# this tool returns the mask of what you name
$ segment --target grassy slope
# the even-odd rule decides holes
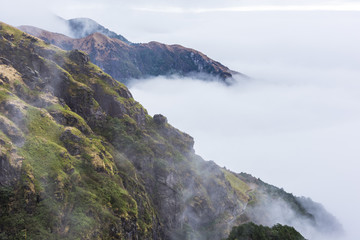
[[[77,64],[69,58],[69,54],[46,44],[19,31],[5,24],[1,24],[1,43],[2,57],[11,59],[12,65],[2,65],[3,81],[2,81],[0,102],[2,106],[11,105],[21,109],[21,116],[17,117],[13,116],[3,108],[2,114],[18,126],[26,136],[25,141],[20,145],[13,144],[2,134],[8,145],[15,147],[16,151],[23,159],[20,178],[15,186],[1,186],[1,223],[1,239],[22,239],[26,236],[31,239],[94,239],[120,238],[128,234],[146,237],[150,237],[154,213],[150,204],[142,208],[143,216],[139,217],[137,203],[123,184],[123,177],[119,173],[121,166],[128,160],[120,155],[110,146],[103,145],[103,138],[93,132],[82,117],[73,111],[65,104],[50,104],[45,108],[37,107],[40,94],[45,91],[43,86],[29,86],[15,68],[23,72],[20,66],[15,62],[17,58],[21,57],[22,62],[33,69],[35,64],[46,66],[56,67],[60,72],[68,76],[68,94],[79,94],[79,88],[86,88],[96,82],[100,82],[105,92],[114,94],[124,88],[120,83],[113,88],[103,83],[98,75],[105,74],[93,64],[87,63],[88,72],[83,71],[82,75],[70,72],[64,69],[76,68]],[[55,52],[54,56],[55,60],[38,57],[35,62],[30,58],[42,50],[49,50]],[[51,115],[64,117],[65,122],[58,123]],[[129,105],[136,105],[132,99],[121,99]],[[149,201],[145,192],[141,200],[144,204]],[[136,181],[136,173],[126,181],[131,182]],[[66,126],[67,120],[72,120],[73,126]],[[49,71],[50,77],[54,79],[58,78]],[[70,154],[68,150],[70,147],[76,150]],[[93,98],[94,107],[99,105]],[[63,66],[57,65],[56,62],[63,62]],[[52,86],[51,80],[45,84]],[[9,56],[12,51],[15,56]],[[135,183],[135,188],[141,184]],[[22,56],[16,56],[16,52]]]

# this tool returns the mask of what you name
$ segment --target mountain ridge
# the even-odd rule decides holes
[[[308,209],[314,208],[321,213],[327,212],[311,201],[305,205],[299,199],[248,174],[236,174],[198,156],[193,149],[194,139],[170,125],[165,117],[159,114],[151,117],[141,105],[135,101],[125,85],[115,80],[91,62],[89,56],[78,50],[65,51],[0,22],[0,163],[0,201],[1,239],[22,239],[26,236],[31,239],[212,239],[217,240],[226,237],[233,226],[252,221],[261,224],[261,216],[267,216],[267,225],[276,220],[267,207],[269,203],[280,200],[286,203],[283,208],[296,214],[298,221],[311,226],[319,226],[319,232],[324,221]],[[328,216],[327,220],[338,224],[335,218]]]
[[[55,33],[29,26],[20,26],[19,29],[66,50],[78,49],[88,53],[92,61],[113,77],[118,80],[126,83],[130,78],[145,78],[150,76],[154,76],[174,74],[187,75],[197,73],[204,73],[219,78],[223,83],[230,84],[233,82],[233,75],[246,76],[231,70],[220,63],[211,59],[204,54],[191,48],[187,48],[177,44],[173,45],[167,45],[153,41],[148,43],[143,43],[135,44],[123,41],[117,38],[112,38],[96,31],[88,34],[82,38],[74,39],[61,34]]]

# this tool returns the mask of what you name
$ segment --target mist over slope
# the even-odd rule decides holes
[[[66,52],[1,22],[0,29],[0,67],[1,156],[0,200],[1,204],[1,238],[68,239],[80,238],[85,239],[222,239],[229,234],[231,227],[248,221],[261,222],[260,216],[268,216],[267,225],[277,221],[276,214],[269,212],[268,201],[281,200],[285,203],[281,210],[293,212],[296,220],[318,232],[325,232],[323,219],[313,212],[315,208],[326,217],[326,222],[333,222],[337,227],[331,230],[335,232],[341,228],[336,219],[315,203],[309,200],[304,205],[302,200],[246,174],[237,174],[220,167],[211,161],[205,161],[194,153],[192,137],[172,127],[162,115],[149,116],[124,85],[116,81],[91,62],[88,56],[77,50]]]
[[[265,180],[273,179],[278,187],[282,187],[289,191],[314,198],[332,209],[334,214],[342,220],[345,228],[354,231],[356,215],[353,206],[358,198],[356,188],[352,183],[357,182],[358,176],[354,164],[358,156],[357,143],[359,131],[359,99],[358,94],[359,84],[357,80],[348,78],[342,80],[340,89],[338,80],[329,76],[325,83],[321,80],[308,79],[302,82],[283,80],[252,79],[251,81],[240,81],[230,88],[214,83],[204,83],[195,79],[178,79],[155,78],[129,87],[136,98],[143,102],[149,112],[161,112],[167,115],[169,120],[195,137],[195,149],[197,153],[230,169],[248,172]],[[342,201],[354,203],[350,205],[344,205]],[[281,209],[281,203],[273,209]]]

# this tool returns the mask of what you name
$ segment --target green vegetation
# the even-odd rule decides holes
[[[65,148],[62,147],[57,144],[42,138],[38,136],[34,137],[29,137],[26,141],[20,152],[25,158],[32,167],[34,171],[35,177],[38,179],[49,177],[53,179],[59,175],[61,179],[66,175],[64,171],[71,169],[72,161],[74,161],[67,152]]]
[[[65,125],[74,127],[78,129],[85,134],[89,134],[93,131],[91,129],[83,118],[79,115],[74,112],[66,105],[64,107],[58,104],[54,104],[46,108],[47,111],[56,118],[57,117],[59,118],[57,122],[62,121]],[[57,115],[59,114],[60,116]]]
[[[224,172],[226,180],[229,181],[229,182],[231,186],[241,198],[242,200],[247,201],[249,200],[247,193],[250,189],[248,185],[243,181],[234,175],[235,174],[224,169],[221,170]]]
[[[40,109],[32,107],[29,107],[27,110],[25,118],[26,118],[26,123],[27,129],[31,135],[39,136],[39,137],[43,136],[47,138],[47,139],[56,143],[60,144],[60,142],[59,138],[64,128],[63,126],[56,124],[47,111]]]
[[[22,47],[27,47],[34,43],[41,47],[46,47],[49,49],[57,49],[59,48],[49,45],[45,44],[45,42],[41,41],[38,39],[34,37],[19,30],[18,29],[4,23],[0,22],[1,25],[0,32],[6,39],[10,40],[11,44],[16,45],[14,46],[21,44]]]
[[[13,98],[13,94],[7,90],[3,88],[0,88],[0,103],[11,98]]]
[[[229,236],[226,240],[270,240],[305,240],[305,238],[292,227],[282,225],[278,224],[272,227],[272,228],[260,225],[257,225],[251,222],[233,228]]]

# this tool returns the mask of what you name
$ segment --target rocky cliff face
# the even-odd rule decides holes
[[[53,33],[30,26],[22,26],[20,29],[47,42],[66,50],[79,49],[89,54],[91,60],[103,70],[114,78],[125,83],[132,78],[142,78],[150,76],[173,74],[187,75],[197,73],[209,74],[218,78],[229,85],[232,81],[233,74],[239,74],[231,70],[219,63],[209,58],[200,52],[178,45],[167,45],[156,42],[152,42],[143,44],[133,44],[112,34],[105,35],[103,31],[96,31],[97,27],[92,31],[86,32],[90,35],[81,34],[84,38],[74,39],[61,34]],[[84,32],[87,28],[76,27],[80,29],[79,32]]]
[[[194,153],[192,137],[172,127],[162,115],[149,116],[144,108],[134,100],[128,89],[91,62],[89,56],[78,50],[64,51],[1,22],[0,27],[0,195],[0,239],[7,239],[218,239],[228,236],[232,226],[251,221],[259,222],[266,214],[268,223],[275,221],[266,205],[267,200],[279,199],[287,203],[283,207],[296,213],[298,221],[320,226],[325,221],[312,212],[318,207],[310,201],[305,205],[297,198],[246,174],[236,174],[203,159]],[[337,222],[329,215],[330,220],[337,226]]]

